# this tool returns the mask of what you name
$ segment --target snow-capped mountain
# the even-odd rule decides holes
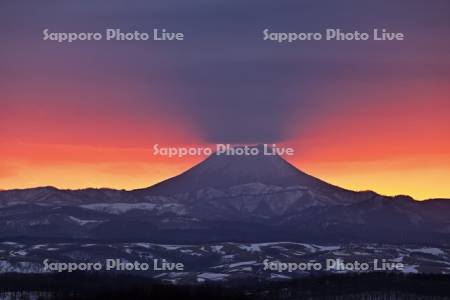
[[[234,241],[261,242],[279,241],[326,242],[347,242],[352,241],[406,243],[428,243],[447,244],[450,239],[450,201],[439,199],[418,202],[407,196],[385,197],[369,191],[363,192],[349,191],[327,183],[300,171],[279,156],[239,156],[213,155],[182,174],[145,189],[129,191],[105,189],[63,190],[50,187],[4,191],[0,191],[0,238],[34,238],[117,240],[167,242],[211,242]]]
[[[261,183],[267,185],[271,185],[284,187],[291,186],[302,186],[313,187],[332,191],[343,190],[338,188],[302,172],[278,155],[264,155],[261,148],[258,155],[245,155],[237,156],[213,154],[205,160],[197,165],[178,176],[169,179],[151,187],[152,188],[141,190],[151,194],[170,195],[186,192],[194,192],[206,188],[224,189],[225,188],[251,183]]]

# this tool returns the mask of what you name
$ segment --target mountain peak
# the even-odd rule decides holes
[[[203,161],[190,169],[179,175],[166,180],[151,187],[146,190],[154,194],[167,195],[188,192],[192,192],[204,188],[225,188],[233,186],[251,183],[261,183],[269,185],[284,186],[289,186],[298,185],[310,187],[332,188],[339,189],[331,185],[305,173],[299,170],[279,155],[265,153],[262,145],[251,146],[259,150],[257,154],[235,155],[214,153]],[[238,148],[244,146],[235,146]]]

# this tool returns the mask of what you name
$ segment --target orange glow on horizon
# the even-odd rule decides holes
[[[398,195],[407,195],[411,196],[417,200],[423,200],[433,198],[446,198],[450,199],[450,191],[448,181],[450,177],[450,159],[446,156],[428,158],[430,157],[407,157],[368,161],[353,161],[317,162],[298,160],[291,162],[296,166],[307,173],[334,185],[356,191],[362,191],[371,190],[383,195],[393,196]]]
[[[3,158],[8,154],[9,160],[0,164],[0,189],[26,188],[44,186],[52,186],[65,189],[79,189],[91,187],[96,188],[136,189],[150,186],[163,180],[183,172],[203,159],[202,157],[174,158],[152,156],[152,147],[132,148],[99,147],[64,145],[22,144],[3,144],[0,149],[0,154]],[[9,151],[1,151],[5,149]]]
[[[203,160],[206,157],[196,157],[170,158],[153,156],[151,146],[139,148],[126,148],[30,144],[11,144],[0,149],[10,149],[1,153],[2,157],[6,155],[11,158],[0,165],[0,189],[26,188],[51,185],[59,188],[70,189],[77,189],[90,187],[99,188],[105,187],[128,190],[147,187],[183,172]],[[293,157],[286,157],[286,159],[303,171],[330,183],[352,190],[372,190],[384,195],[409,195],[419,200],[431,198],[450,198],[448,183],[450,176],[450,160],[447,155],[427,156],[416,156],[389,158],[374,160],[353,160],[343,161],[327,159],[321,160],[319,156],[297,154]]]
[[[445,81],[427,82],[404,82],[408,89],[399,89],[396,84],[382,84],[386,88],[380,91],[376,88],[363,86],[343,93],[340,87],[329,86],[322,97],[334,97],[337,102],[353,97],[352,106],[338,106],[331,112],[315,122],[315,127],[306,131],[301,140],[294,140],[289,143],[296,149],[296,156],[291,160],[297,167],[314,176],[339,186],[353,190],[371,190],[386,195],[408,195],[420,200],[432,198],[450,198],[450,123],[448,119],[450,112],[450,87]],[[341,94],[345,94],[345,99],[338,98]]]
[[[138,104],[133,110],[127,111],[133,104],[144,100],[138,92],[97,90],[93,93],[81,92],[78,96],[71,93],[76,87],[63,87],[61,91],[37,91],[32,88],[16,89],[7,96],[7,105],[0,113],[0,189],[25,188],[50,185],[61,188],[107,187],[121,189],[131,189],[147,187],[178,174],[198,163],[203,157],[187,157],[176,159],[152,156],[152,145],[156,143],[173,147],[182,145],[203,146],[192,123],[179,112],[163,114],[149,109],[149,114],[138,110]],[[296,155],[287,159],[303,171],[336,185],[353,190],[369,190],[388,195],[407,194],[417,199],[438,198],[450,198],[450,123],[447,118],[450,114],[449,86],[443,83],[418,83],[416,88],[399,90],[389,89],[372,93],[364,90],[341,93],[356,99],[374,98],[378,101],[359,102],[355,100],[350,106],[338,105],[325,114],[319,115],[313,125],[287,143],[295,147]],[[16,105],[22,97],[39,97],[32,106]],[[339,94],[339,87],[329,86],[321,97],[330,97]],[[105,108],[95,102],[96,97],[111,99],[111,107]],[[152,98],[163,97],[153,90]],[[66,94],[70,95],[67,101],[59,101]],[[296,125],[292,122],[292,133]],[[134,100],[123,102],[124,98]],[[94,87],[85,89],[91,91]]]

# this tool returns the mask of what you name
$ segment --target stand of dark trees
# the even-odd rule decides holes
[[[259,299],[268,300],[321,299],[334,300],[357,299],[377,300],[392,299],[450,299],[450,275],[437,275],[417,274],[411,275],[380,273],[352,274],[312,276],[286,281],[271,282],[246,279],[218,284],[178,285],[162,283],[148,278],[129,275],[114,275],[98,273],[25,274],[10,273],[0,275],[0,299],[106,299],[110,300],[119,299],[141,299],[168,300],[172,299],[183,300],[248,300]]]

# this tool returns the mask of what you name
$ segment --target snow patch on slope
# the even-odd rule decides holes
[[[94,203],[92,204],[80,205],[80,207],[96,211],[103,212],[111,214],[116,214],[116,215],[120,214],[125,213],[132,210],[147,210],[152,211],[156,205],[151,203]]]

